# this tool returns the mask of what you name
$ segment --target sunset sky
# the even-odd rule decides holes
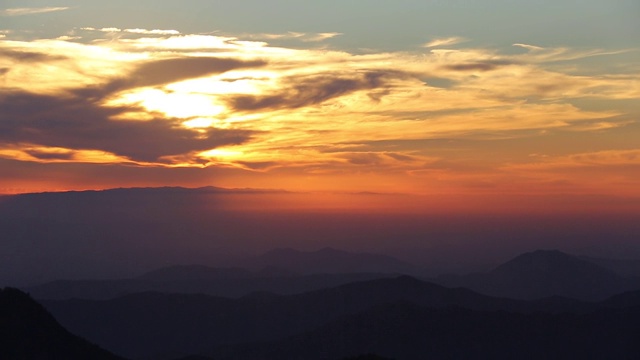
[[[18,1],[4,0],[0,2],[0,193],[11,193],[149,186],[260,188],[306,191],[402,193],[456,199],[531,199],[570,200],[628,210],[640,207],[640,1],[404,0],[292,1],[280,0],[204,0]]]

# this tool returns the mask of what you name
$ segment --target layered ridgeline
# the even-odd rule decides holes
[[[466,275],[444,275],[434,279],[419,276],[420,268],[388,256],[364,253],[354,253],[328,248],[308,252],[290,249],[277,249],[242,262],[245,267],[212,267],[200,265],[170,266],[145,273],[140,276],[124,279],[98,280],[60,280],[24,288],[35,297],[41,299],[107,299],[122,295],[146,291],[154,291],[170,293],[198,293],[226,297],[240,297],[256,292],[270,292],[278,294],[295,294],[360,281],[394,277],[400,274],[408,274],[432,281],[448,287],[464,287],[488,295],[531,300],[554,296],[559,296],[583,300],[601,300],[616,294],[640,288],[640,278],[614,272],[623,264],[632,264],[632,261],[618,261],[574,256],[555,250],[543,250],[522,254],[496,267],[489,272]],[[605,268],[608,263],[612,268]]]
[[[461,288],[451,289],[405,276],[393,278],[364,281],[296,295],[280,295],[259,293],[236,299],[193,294],[175,294],[149,293],[133,294],[109,300],[51,300],[42,302],[59,321],[71,331],[119,354],[134,359],[174,359],[197,354],[217,359],[336,359],[368,353],[396,359],[451,358],[565,358],[574,356],[603,358],[640,353],[637,332],[640,319],[640,305],[637,294],[628,293],[597,304],[556,297],[537,301],[527,301],[490,297]]]
[[[83,360],[87,359],[104,360],[117,360],[122,358],[116,356],[101,348],[77,336],[73,335],[61,326],[47,310],[25,293],[17,289],[11,288],[0,289],[0,358],[7,360],[29,360],[52,359]]]
[[[640,288],[640,278],[633,276],[624,276],[616,272],[616,266],[621,262],[605,261],[595,258],[583,258],[555,250],[540,250],[520,255],[488,272],[465,275],[449,275],[437,277],[436,282],[446,286],[464,287],[489,295],[521,299],[535,299],[553,296],[560,296],[584,300],[602,300],[610,296],[623,292]],[[612,269],[604,268],[607,264],[611,265]]]
[[[375,254],[350,252],[329,248],[325,248],[315,251],[305,251],[284,248],[273,250],[258,256],[238,261],[245,267],[213,267],[201,265],[177,265],[157,269],[133,278],[100,280],[58,280],[24,288],[37,298],[44,299],[68,299],[72,298],[93,299],[107,299],[127,294],[146,291],[154,291],[172,293],[199,293],[227,297],[238,297],[257,292],[271,292],[279,294],[295,294],[360,281],[396,276],[400,274],[420,274],[420,268],[388,256]]]

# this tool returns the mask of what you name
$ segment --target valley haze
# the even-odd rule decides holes
[[[58,279],[128,278],[165,266],[198,264],[219,267],[258,267],[260,255],[279,248],[313,252],[329,247],[354,252],[387,254],[416,267],[412,273],[428,276],[450,273],[467,273],[487,270],[521,253],[538,249],[559,249],[574,254],[616,259],[640,257],[637,242],[640,226],[639,215],[574,213],[534,214],[512,213],[441,212],[426,198],[411,197],[412,207],[402,207],[407,195],[364,193],[320,194],[248,189],[235,190],[208,187],[195,189],[179,188],[138,188],[91,191],[11,195],[0,198],[0,225],[3,254],[1,282],[6,285],[33,285]]]

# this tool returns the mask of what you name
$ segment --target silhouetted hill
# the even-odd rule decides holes
[[[117,353],[131,358],[152,357],[167,359],[199,353],[217,346],[249,342],[269,342],[309,331],[346,315],[360,312],[386,303],[409,302],[434,308],[456,306],[479,310],[524,312],[541,311],[554,311],[553,303],[538,304],[515,300],[494,298],[478,294],[466,289],[451,289],[405,276],[392,279],[381,279],[352,283],[332,288],[294,295],[282,296],[266,294],[256,294],[237,299],[233,299],[190,294],[172,294],[150,293],[133,294],[106,301],[72,300],[43,302],[62,324],[72,331]]]
[[[353,273],[362,272],[408,274],[415,274],[418,270],[415,266],[386,255],[363,253],[354,253],[327,247],[316,251],[306,252],[288,248],[281,248],[272,250],[256,258],[251,260],[251,265],[261,268],[270,267],[275,267],[285,269],[299,273],[307,274],[328,273]]]
[[[121,359],[77,336],[73,335],[66,330],[39,304],[32,299],[25,293],[19,290],[11,288],[0,289],[0,358],[6,360],[31,360],[64,359],[72,360],[76,359],[115,360]]]
[[[556,250],[540,250],[522,254],[487,273],[473,274],[465,276],[442,276],[437,279],[439,283],[450,286],[463,286],[485,294],[522,299],[535,299],[553,296],[559,296],[585,300],[601,300],[618,293],[630,290],[640,286],[640,282],[624,278],[589,261]]]
[[[211,354],[217,354],[219,359],[267,360],[272,359],[306,360],[337,359],[360,353],[373,353],[399,360],[449,359],[631,359],[640,355],[640,344],[637,340],[637,323],[640,319],[640,309],[606,310],[585,314],[557,314],[539,313],[529,314],[479,311],[453,307],[436,309],[402,302],[381,305],[356,314],[347,315],[308,332],[275,342],[264,344],[242,344],[231,348],[214,350]]]

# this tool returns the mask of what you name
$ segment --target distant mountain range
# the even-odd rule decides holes
[[[84,360],[88,359],[101,360],[118,360],[122,359],[91,343],[68,332],[39,304],[22,291],[11,288],[0,289],[0,358],[6,360],[30,360],[51,359]]]
[[[155,270],[134,278],[106,280],[60,280],[24,288],[35,297],[41,299],[68,299],[72,298],[93,299],[107,299],[127,294],[148,291],[154,291],[170,293],[200,293],[228,297],[239,297],[255,292],[271,292],[279,294],[295,294],[335,286],[352,282],[382,278],[418,272],[418,268],[389,256],[363,253],[354,253],[327,248],[316,251],[307,252],[291,249],[277,249],[242,262],[249,270],[242,268],[217,268],[199,265],[171,266]]]
[[[602,351],[615,343],[619,345],[612,354],[638,349],[636,321],[640,321],[640,297],[635,293],[623,294],[600,303],[587,303],[556,297],[531,302],[486,296],[461,288],[451,289],[406,276],[396,278],[369,280],[301,294],[282,296],[273,294],[259,293],[236,299],[187,294],[139,293],[108,300],[46,300],[42,303],[69,330],[121,355],[131,358],[162,359],[175,359],[193,354],[203,354],[216,359],[336,359],[370,352],[396,359],[420,359],[419,353],[441,358],[448,353],[455,358],[480,357],[482,348],[497,358],[525,355],[535,358],[547,354],[554,358],[571,354],[582,355],[587,351]],[[602,341],[590,343],[600,336]],[[541,349],[532,351],[537,343]],[[582,339],[590,341],[582,345]]]
[[[172,266],[158,269],[134,278],[106,280],[60,280],[25,288],[35,297],[41,299],[107,299],[127,294],[148,291],[171,293],[198,293],[227,297],[240,297],[256,292],[270,292],[278,294],[295,294],[360,281],[392,277],[403,273],[420,277],[420,268],[388,256],[363,253],[354,253],[328,248],[307,252],[291,249],[277,249],[241,263],[248,268],[217,268],[199,265]],[[448,287],[464,287],[488,295],[529,300],[558,296],[590,301],[603,299],[619,293],[640,288],[640,278],[624,276],[598,264],[619,264],[618,262],[573,256],[556,250],[541,250],[522,254],[488,272],[465,275],[445,275],[429,280]]]
[[[574,256],[555,250],[540,250],[520,255],[486,273],[481,273],[466,275],[450,275],[438,277],[435,281],[443,285],[453,287],[465,287],[488,295],[522,299],[536,299],[553,296],[559,296],[584,300],[601,300],[619,293],[640,288],[640,278],[624,277],[589,260]]]

